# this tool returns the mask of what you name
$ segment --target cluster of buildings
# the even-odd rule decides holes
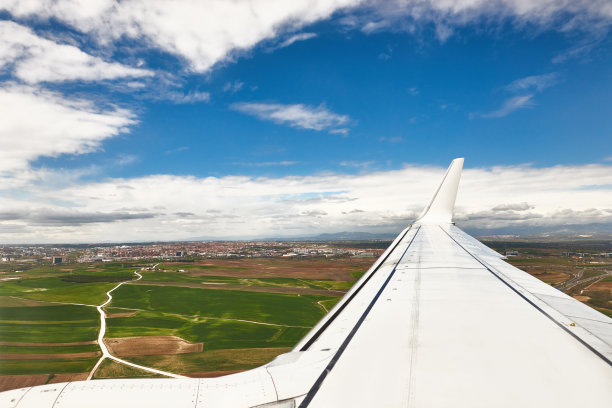
[[[605,253],[605,252],[596,253],[576,252],[563,252],[563,256],[574,258],[612,258],[612,252]]]
[[[64,247],[42,246],[0,246],[0,254],[2,262],[33,262],[42,260],[55,264],[71,262],[103,262],[144,259],[177,260],[208,258],[280,257],[335,257],[339,256],[366,257],[380,256],[384,250],[343,247],[334,246],[332,243],[316,242],[240,241],[226,242],[193,242],[159,243],[116,245],[73,245]]]

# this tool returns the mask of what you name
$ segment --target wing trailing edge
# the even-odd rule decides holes
[[[455,202],[464,161],[464,158],[457,158],[452,161],[434,195],[431,201],[420,216],[414,223],[420,225],[441,224],[448,224],[452,223]]]

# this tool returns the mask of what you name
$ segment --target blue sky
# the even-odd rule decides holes
[[[62,242],[291,236],[348,230],[394,231],[419,212],[452,157],[466,157],[466,192],[458,202],[458,220],[475,230],[563,231],[570,225],[597,225],[596,231],[611,225],[612,96],[611,9],[604,1],[576,1],[569,5],[551,0],[528,1],[516,0],[437,2],[396,1],[240,2],[178,2],[100,1],[95,8],[89,1],[5,2],[0,7],[0,103],[6,116],[0,134],[5,150],[0,155],[0,242]],[[541,182],[525,192],[525,176]],[[510,187],[496,191],[506,179]],[[233,188],[242,194],[226,194]]]

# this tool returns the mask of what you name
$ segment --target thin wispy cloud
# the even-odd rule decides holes
[[[317,107],[300,104],[293,104],[285,105],[281,104],[259,103],[253,103],[243,102],[230,105],[231,109],[250,115],[254,116],[262,120],[267,120],[278,124],[282,124],[297,128],[314,130],[319,131],[326,130],[339,132],[341,129],[332,129],[350,122],[349,116],[337,114],[330,111],[323,105]]]
[[[330,134],[339,134],[346,137],[350,131],[350,129],[348,128],[338,128],[336,129],[332,129],[327,132]]]
[[[235,80],[237,81],[227,82],[223,87],[223,92],[229,93],[231,94],[235,93],[239,91],[243,88],[244,84],[244,82],[239,81]]]
[[[612,11],[605,1],[577,0],[569,2],[550,0],[501,0],[479,1],[467,0],[445,1],[417,1],[392,0],[384,2],[376,1],[367,1],[353,13],[349,14],[341,20],[345,27],[352,29],[358,29],[367,34],[385,31],[405,31],[413,33],[428,24],[434,24],[436,35],[441,42],[446,41],[454,32],[454,27],[463,27],[475,21],[489,21],[493,22],[505,19],[518,26],[527,23],[563,31],[578,30],[597,33],[608,30],[612,20]]]
[[[505,91],[515,95],[508,98],[503,102],[501,107],[493,111],[486,113],[471,113],[470,118],[480,117],[481,118],[502,118],[518,110],[533,107],[535,103],[534,99],[536,94],[541,92],[548,88],[558,84],[561,80],[561,75],[556,72],[546,74],[529,76],[517,79],[511,82],[504,87]]]
[[[341,161],[339,164],[340,166],[345,167],[361,168],[363,169],[367,168],[371,166],[376,163],[373,161]]]
[[[557,84],[560,80],[560,74],[555,72],[547,74],[530,76],[515,80],[506,86],[506,89],[511,92],[540,92],[547,88]]]
[[[596,37],[595,39],[590,38],[584,42],[584,40],[570,47],[566,50],[557,55],[550,60],[555,65],[564,63],[570,60],[579,60],[583,62],[589,59],[589,56],[598,46],[602,41],[605,36],[601,35]]]
[[[294,35],[281,42],[280,44],[273,48],[275,49],[284,48],[289,46],[295,43],[296,42],[303,41],[317,37],[316,33],[307,32],[309,33],[302,33]]]
[[[179,92],[175,91],[167,91],[169,92],[162,93],[152,97],[153,99],[169,101],[178,104],[189,104],[203,102],[209,102],[211,98],[210,92],[195,91],[184,93]]]
[[[267,162],[235,162],[233,163],[234,165],[250,167],[261,167],[282,166],[290,166],[295,165],[300,163],[297,161],[269,161]]]
[[[527,95],[515,96],[505,100],[501,107],[499,109],[486,113],[477,115],[478,117],[487,118],[500,118],[504,117],[517,110],[527,108],[534,106],[533,97],[532,93]]]
[[[190,149],[189,148],[188,146],[181,146],[173,149],[167,150],[163,153],[168,154],[174,154],[179,153]]]

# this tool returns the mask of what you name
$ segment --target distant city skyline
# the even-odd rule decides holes
[[[106,0],[95,2],[33,0],[0,2],[0,243],[51,243],[161,241],[208,237],[216,239],[294,237],[349,231],[394,234],[414,218],[429,201],[446,167],[455,156],[466,159],[456,210],[456,223],[467,231],[517,233],[573,231],[612,232],[612,9],[606,1],[505,0],[448,2],[400,0],[380,1],[324,0],[208,2],[182,1],[172,3]]]

